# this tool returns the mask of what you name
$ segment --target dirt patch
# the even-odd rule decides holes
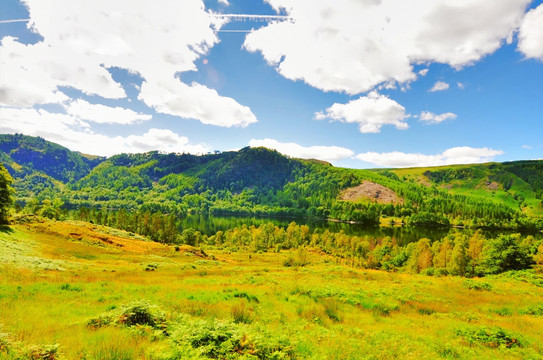
[[[388,204],[403,204],[403,200],[397,196],[395,192],[390,189],[379,184],[374,183],[369,181],[364,181],[363,183],[355,187],[344,190],[341,195],[341,200],[352,201],[357,201],[361,200],[366,199],[379,203]]]
[[[499,184],[496,182],[491,182],[487,181],[486,185],[489,190],[497,190],[499,188]]]

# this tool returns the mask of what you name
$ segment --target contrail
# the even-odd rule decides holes
[[[263,15],[241,14],[219,14],[213,13],[212,16],[220,19],[232,21],[257,21],[261,22],[278,21],[287,21],[294,22],[293,18],[283,15]],[[248,33],[253,30],[218,30],[218,32],[241,33]]]
[[[263,15],[241,14],[212,14],[212,16],[222,19],[227,19],[235,21],[261,21],[263,22],[268,21],[272,21],[276,20],[283,21],[287,20],[290,21],[294,21],[291,17],[283,15]]]
[[[0,23],[8,23],[23,22],[27,22],[31,20],[32,19],[14,19],[10,20],[0,20]]]

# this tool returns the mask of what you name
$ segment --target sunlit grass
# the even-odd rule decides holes
[[[41,225],[15,226],[14,232],[0,235],[0,240],[11,245],[10,252],[4,249],[2,256],[18,256],[25,261],[4,263],[0,267],[0,333],[8,335],[11,350],[0,350],[0,360],[21,357],[32,347],[58,344],[59,359],[157,359],[204,358],[205,351],[196,345],[201,326],[216,326],[238,342],[230,356],[268,354],[276,350],[286,358],[342,359],[537,358],[543,356],[543,316],[539,311],[543,288],[505,276],[490,277],[467,284],[464,278],[400,274],[373,270],[361,270],[338,264],[329,257],[308,250],[307,265],[300,267],[287,267],[282,264],[296,252],[251,254],[243,252],[229,253],[211,249],[205,251],[217,259],[198,257],[188,249],[177,251],[172,247],[109,234],[107,228],[99,229],[110,243],[96,237],[96,227],[80,223],[66,224],[50,222]],[[87,327],[88,320],[115,311],[142,298],[166,312],[167,333],[161,330],[112,324],[98,328]],[[491,347],[476,343],[480,329],[502,329],[521,340],[522,347]],[[34,265],[34,261],[46,264],[63,264],[62,270]],[[69,234],[86,234],[91,241],[84,242]],[[219,351],[230,351],[226,342],[216,346]],[[482,289],[475,285],[483,282],[489,286]]]

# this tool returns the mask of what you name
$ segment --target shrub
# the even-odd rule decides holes
[[[480,345],[493,348],[502,347],[507,348],[518,347],[522,347],[522,343],[519,338],[510,332],[499,327],[490,328],[484,327],[472,328],[460,330],[457,331],[457,335],[461,336],[465,341],[471,345]]]
[[[486,291],[491,291],[492,289],[492,285],[488,283],[484,282],[467,279],[463,282],[463,286],[468,289],[476,290],[481,291],[485,290]]]
[[[166,318],[165,313],[156,306],[152,305],[145,301],[139,301],[109,312],[102,314],[95,318],[89,319],[86,326],[93,328],[97,328],[113,324],[118,324],[127,326],[144,325],[156,329],[164,329],[166,326]]]
[[[530,315],[543,316],[543,304],[538,304],[527,308],[527,309],[521,311],[522,314]]]
[[[187,345],[195,349],[199,349],[199,354],[208,358],[221,359],[233,359],[237,358],[258,359],[291,359],[295,358],[294,351],[287,338],[279,337],[266,333],[253,333],[247,325],[215,320],[202,320],[198,321],[187,319],[176,325],[172,332],[171,338],[178,346],[180,350],[185,349]]]
[[[59,346],[60,345],[56,344],[55,345],[33,346],[29,348],[25,351],[26,358],[30,360],[53,360],[58,359],[59,353],[58,354]]]
[[[144,301],[140,301],[123,308],[121,316],[118,319],[118,323],[129,326],[138,325],[147,325],[154,328],[160,328],[165,326],[165,315],[159,308]]]
[[[245,292],[237,292],[233,294],[234,297],[239,298],[244,298],[248,300],[250,302],[254,302],[259,303],[259,299],[255,296],[250,294],[248,294]]]
[[[158,268],[158,264],[148,264],[145,269],[145,271],[154,271]]]

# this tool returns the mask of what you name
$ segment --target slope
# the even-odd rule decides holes
[[[246,148],[235,151],[198,156],[187,154],[165,154],[154,151],[142,154],[119,154],[107,159],[89,159],[42,139],[19,136],[3,136],[13,140],[4,142],[0,155],[14,177],[18,200],[23,204],[33,197],[41,199],[60,198],[69,208],[91,207],[114,210],[123,209],[179,214],[183,215],[189,212],[210,213],[229,213],[329,218],[377,225],[381,217],[393,217],[398,221],[416,224],[459,225],[517,228],[543,228],[543,205],[541,200],[543,192],[543,161],[525,161],[497,164],[460,165],[430,168],[361,170],[337,168],[323,162],[290,158],[265,148]],[[342,199],[343,194],[369,182],[375,190],[365,195]],[[378,194],[393,194],[394,202],[376,201]],[[31,159],[41,159],[50,166],[36,166]]]
[[[304,267],[283,266],[292,256],[298,256],[296,251],[251,253],[209,248],[203,255],[197,248],[168,246],[139,240],[126,233],[85,223],[46,222],[14,226],[7,232],[0,232],[0,311],[2,318],[0,337],[0,359],[206,359],[220,358],[343,359],[393,358],[420,359],[455,358],[505,359],[540,358],[543,353],[543,326],[540,277],[532,273],[511,273],[479,279],[414,275],[354,268],[334,261],[327,255],[308,248]],[[538,281],[525,281],[530,274]],[[99,238],[110,239],[112,244]]]

